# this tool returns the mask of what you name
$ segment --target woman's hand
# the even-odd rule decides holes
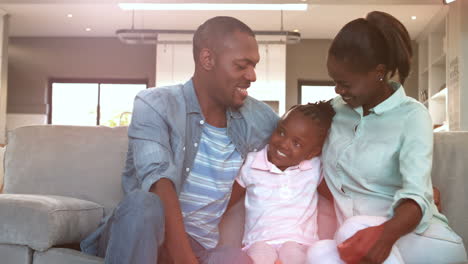
[[[339,253],[342,260],[349,264],[362,263],[382,263],[389,255],[393,246],[399,238],[413,231],[422,219],[422,212],[419,206],[415,201],[408,199],[403,199],[394,211],[394,216],[383,224],[376,226],[366,228],[359,231],[351,237],[339,245],[338,246]]]
[[[435,187],[433,187],[433,197],[435,205],[436,205],[439,212],[442,212],[442,207],[440,193],[439,189]]]
[[[354,235],[339,245],[338,248],[339,253],[342,260],[349,264],[362,263],[382,263],[389,256],[393,246],[397,239],[394,236],[386,234],[385,229],[385,224],[371,227],[359,231]]]

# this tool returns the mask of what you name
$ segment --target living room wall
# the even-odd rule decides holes
[[[20,123],[35,122],[40,122],[47,113],[47,93],[50,78],[94,79],[98,78],[113,79],[147,79],[149,86],[154,86],[155,80],[155,71],[156,49],[150,45],[125,45],[115,38],[17,38],[11,38],[8,50],[9,57],[8,78],[8,106],[7,111],[10,117],[8,121],[11,121],[11,115],[15,116],[15,120]]]
[[[150,45],[125,45],[115,38],[11,38],[9,48],[8,89],[8,107],[9,121],[13,115],[17,124],[38,123],[44,123],[48,107],[47,102],[48,78],[78,78],[89,79],[98,78],[121,79],[148,79],[150,88],[155,82],[155,73],[156,49]],[[320,40],[304,39],[298,44],[288,45],[286,52],[286,109],[297,103],[298,80],[330,80],[326,68],[326,56],[331,40]],[[417,97],[417,74],[411,74],[405,86],[408,96]],[[413,59],[413,73],[417,72],[417,58]]]

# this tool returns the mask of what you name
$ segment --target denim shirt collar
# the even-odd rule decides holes
[[[182,90],[185,98],[186,105],[186,109],[187,113],[200,113],[201,115],[201,109],[195,91],[193,84],[192,79],[191,79],[185,83]]]

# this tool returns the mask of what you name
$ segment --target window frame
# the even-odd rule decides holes
[[[298,90],[297,104],[301,104],[302,100],[302,86],[336,86],[334,82],[331,80],[309,80],[299,79],[298,82]]]
[[[150,88],[148,79],[133,79],[103,78],[50,78],[48,82],[47,99],[48,110],[47,113],[47,124],[52,125],[52,119],[53,105],[52,103],[53,83],[89,83],[98,84],[98,100],[96,118],[96,126],[99,126],[100,124],[101,91],[101,84],[146,84],[146,89]]]

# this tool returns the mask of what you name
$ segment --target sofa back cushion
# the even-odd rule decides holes
[[[434,134],[434,150],[432,174],[433,185],[440,189],[441,194],[442,212],[448,219],[450,227],[459,235],[463,238],[467,252],[468,254],[468,230],[467,226],[468,220],[468,210],[466,210],[468,203],[468,131],[459,131],[457,132],[440,132]]]
[[[1,146],[0,147],[0,192],[1,194],[3,190],[3,186],[4,170],[4,155],[5,147]]]
[[[90,127],[43,125],[23,127],[11,131],[8,136],[8,143],[5,155],[5,166],[4,193],[29,194],[41,194],[67,196],[92,201],[105,207],[106,214],[117,205],[123,196],[121,184],[121,174],[123,170],[128,143],[126,127],[111,128],[107,127]]]

